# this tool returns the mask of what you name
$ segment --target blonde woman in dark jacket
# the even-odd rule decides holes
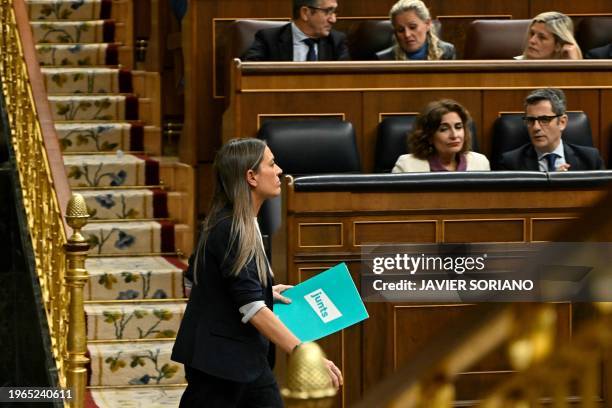
[[[184,364],[188,384],[179,407],[283,407],[282,401],[272,370],[274,351],[273,344],[290,354],[301,342],[272,312],[274,300],[289,302],[280,293],[288,287],[284,285],[274,285],[273,275],[265,255],[256,217],[263,202],[280,194],[280,175],[282,171],[275,163],[273,154],[263,141],[251,138],[231,140],[222,147],[215,158],[216,186],[211,207],[203,224],[202,234],[193,261],[194,283],[172,354],[173,360]],[[342,382],[341,372],[331,361],[326,360],[332,382],[337,388]]]
[[[394,31],[394,45],[377,53],[378,60],[448,60],[456,58],[454,46],[439,39],[435,31],[429,10],[421,0],[400,0],[391,7],[390,18]]]

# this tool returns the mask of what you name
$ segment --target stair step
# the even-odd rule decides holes
[[[102,258],[87,258],[86,263],[86,268],[89,274],[89,280],[84,288],[85,300],[95,300],[100,301],[105,300],[132,299],[152,299],[179,298],[183,297],[183,271],[187,266],[176,258],[168,258],[151,256],[149,257],[124,257]]]
[[[159,185],[159,162],[144,156],[138,156],[130,154],[117,154],[111,155],[94,154],[90,155],[64,155],[64,162],[70,185],[74,187],[136,186]]]
[[[119,48],[118,44],[98,43],[90,44],[38,44],[35,46],[39,62],[41,66],[84,66],[107,65],[118,65],[120,60],[119,57]]]
[[[67,21],[34,21],[30,22],[35,43],[71,43],[75,44],[92,43],[112,43],[116,42],[115,38],[121,38],[116,33],[117,26],[113,20]]]
[[[81,96],[82,95],[63,96],[54,96],[52,95],[48,97],[54,121],[95,121],[138,120],[138,100],[135,96],[117,95],[91,96],[93,95]]]
[[[133,66],[133,2],[129,0],[26,0],[37,52],[70,185],[84,196],[93,218],[81,231],[92,245],[86,264],[89,276],[85,291],[90,367],[88,406],[108,407],[139,406],[148,408],[177,406],[185,385],[183,366],[169,360],[174,338],[185,309],[182,273],[187,266],[176,257],[158,255],[175,253],[176,247],[190,253],[193,242],[193,168],[179,166],[166,172],[177,192],[160,188],[160,162],[143,154],[161,155],[161,95],[159,73],[128,70]]]
[[[193,188],[195,175],[192,167],[184,163],[179,162],[170,157],[155,157],[153,158],[159,162],[160,170],[160,179],[165,186],[174,191],[182,191],[191,192]]]
[[[83,234],[90,243],[90,249],[88,253],[98,255],[122,255],[172,253],[175,249],[175,237],[174,224],[167,221],[127,221],[129,222],[111,223],[102,223],[90,222],[82,230]]]
[[[155,159],[159,160],[160,170],[160,182],[170,190],[168,197],[168,206],[170,217],[177,220],[181,223],[191,226],[197,225],[194,215],[194,172],[192,167],[186,164],[171,161],[164,157]],[[177,233],[176,248],[185,254],[190,254],[193,249],[194,232],[193,228],[189,228],[184,235]]]
[[[174,338],[177,332],[185,310],[186,303],[165,302],[156,303],[106,303],[100,304],[92,303],[84,305],[87,318],[87,341],[98,340],[154,339],[159,338]]]
[[[125,94],[133,92],[132,77],[131,71],[114,68],[99,67],[89,68],[70,67],[60,68],[55,67],[51,68],[42,66],[41,70],[46,88],[48,94],[52,95],[97,94],[112,94],[123,93]]]
[[[144,150],[148,155],[153,156],[158,156],[161,154],[162,146],[162,135],[161,128],[157,126],[147,125],[144,128],[144,141],[143,139]]]
[[[191,254],[193,250],[194,234],[193,228],[189,225],[185,224],[175,224],[175,239],[174,243],[176,251],[187,256]]]
[[[192,201],[188,194],[184,192],[169,191],[167,194],[168,212],[169,218],[191,225],[190,221],[192,218],[193,209],[192,206]]]
[[[136,123],[132,124],[124,122],[84,123],[65,123],[56,123],[55,128],[63,153],[117,152],[117,150],[128,151],[145,151],[145,139],[150,133],[140,124]],[[154,138],[158,135],[153,135]]]
[[[115,408],[119,407],[140,408],[161,408],[178,407],[180,400],[186,386],[168,386],[166,387],[143,387],[88,389],[91,397],[98,408]]]
[[[92,373],[89,384],[93,386],[110,385],[142,385],[185,384],[183,365],[170,360],[171,351],[175,341],[162,341],[156,342],[142,341],[127,343],[111,343],[107,344],[101,343],[88,344]]]
[[[160,189],[128,189],[126,190],[117,189],[113,190],[97,190],[93,191],[89,190],[81,191],[80,194],[84,197],[91,217],[90,220],[136,219],[157,218],[168,218],[167,193]]]
[[[58,20],[84,20],[107,19],[111,16],[111,0],[92,0],[70,1],[61,2],[45,0],[27,0],[28,12],[31,20],[43,20],[47,21]]]

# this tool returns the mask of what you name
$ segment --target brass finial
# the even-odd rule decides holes
[[[593,302],[596,309],[603,315],[608,315],[608,316],[612,314],[612,302],[606,301],[602,301],[604,300],[609,300],[609,288],[612,287],[612,278],[610,272],[611,272],[610,267],[603,276],[599,276],[592,280],[590,287],[590,291],[592,295],[594,300],[601,300],[597,302]]]
[[[299,403],[309,401],[309,406],[324,407],[330,407],[333,402],[332,397],[336,395],[336,390],[333,386],[328,370],[325,363],[325,354],[319,346],[315,343],[305,343],[300,346],[291,354],[288,365],[288,369],[287,388],[282,389],[282,394],[286,401],[289,407],[303,406]],[[319,402],[316,404],[310,404],[315,402]]]
[[[555,332],[557,317],[555,309],[552,305],[543,305],[536,313],[532,319],[526,332],[510,343],[508,351],[512,366],[517,370],[524,370],[536,362],[541,361],[550,355],[554,347],[555,337]]]
[[[612,302],[594,302],[595,307],[602,313],[607,315],[612,313]]]
[[[550,355],[554,348],[557,317],[556,311],[552,305],[546,305],[545,307],[541,308],[536,316],[536,324],[535,329],[531,337],[534,348],[534,355],[535,361],[541,361]]]
[[[428,398],[420,404],[425,407],[452,407],[455,399],[455,386],[451,381],[441,376],[429,384]]]
[[[508,349],[509,359],[512,366],[515,370],[521,371],[527,369],[530,365],[533,359],[534,352],[532,343],[528,339],[524,338],[520,338],[510,343]]]
[[[78,242],[84,242],[85,240],[80,231],[87,223],[89,216],[85,200],[81,194],[72,194],[72,196],[68,203],[66,213],[66,220],[68,224],[73,230],[73,235],[70,240]]]

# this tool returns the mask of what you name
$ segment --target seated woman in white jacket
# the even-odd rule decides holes
[[[455,101],[448,99],[430,102],[417,118],[414,129],[409,136],[408,142],[412,153],[401,155],[392,169],[392,173],[413,172],[446,171],[490,171],[489,161],[484,155],[470,151],[471,145],[471,134],[468,124],[472,121],[469,113],[465,108]]]

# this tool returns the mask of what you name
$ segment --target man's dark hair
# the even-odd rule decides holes
[[[319,4],[319,0],[293,0],[293,19],[298,19],[300,15],[300,11],[302,7],[317,7]]]
[[[544,88],[540,89],[537,89],[533,91],[526,97],[524,105],[525,105],[525,109],[528,105],[534,105],[541,101],[546,100],[550,102],[553,112],[557,115],[564,115],[566,112],[566,98],[564,93],[561,89],[553,88]]]

